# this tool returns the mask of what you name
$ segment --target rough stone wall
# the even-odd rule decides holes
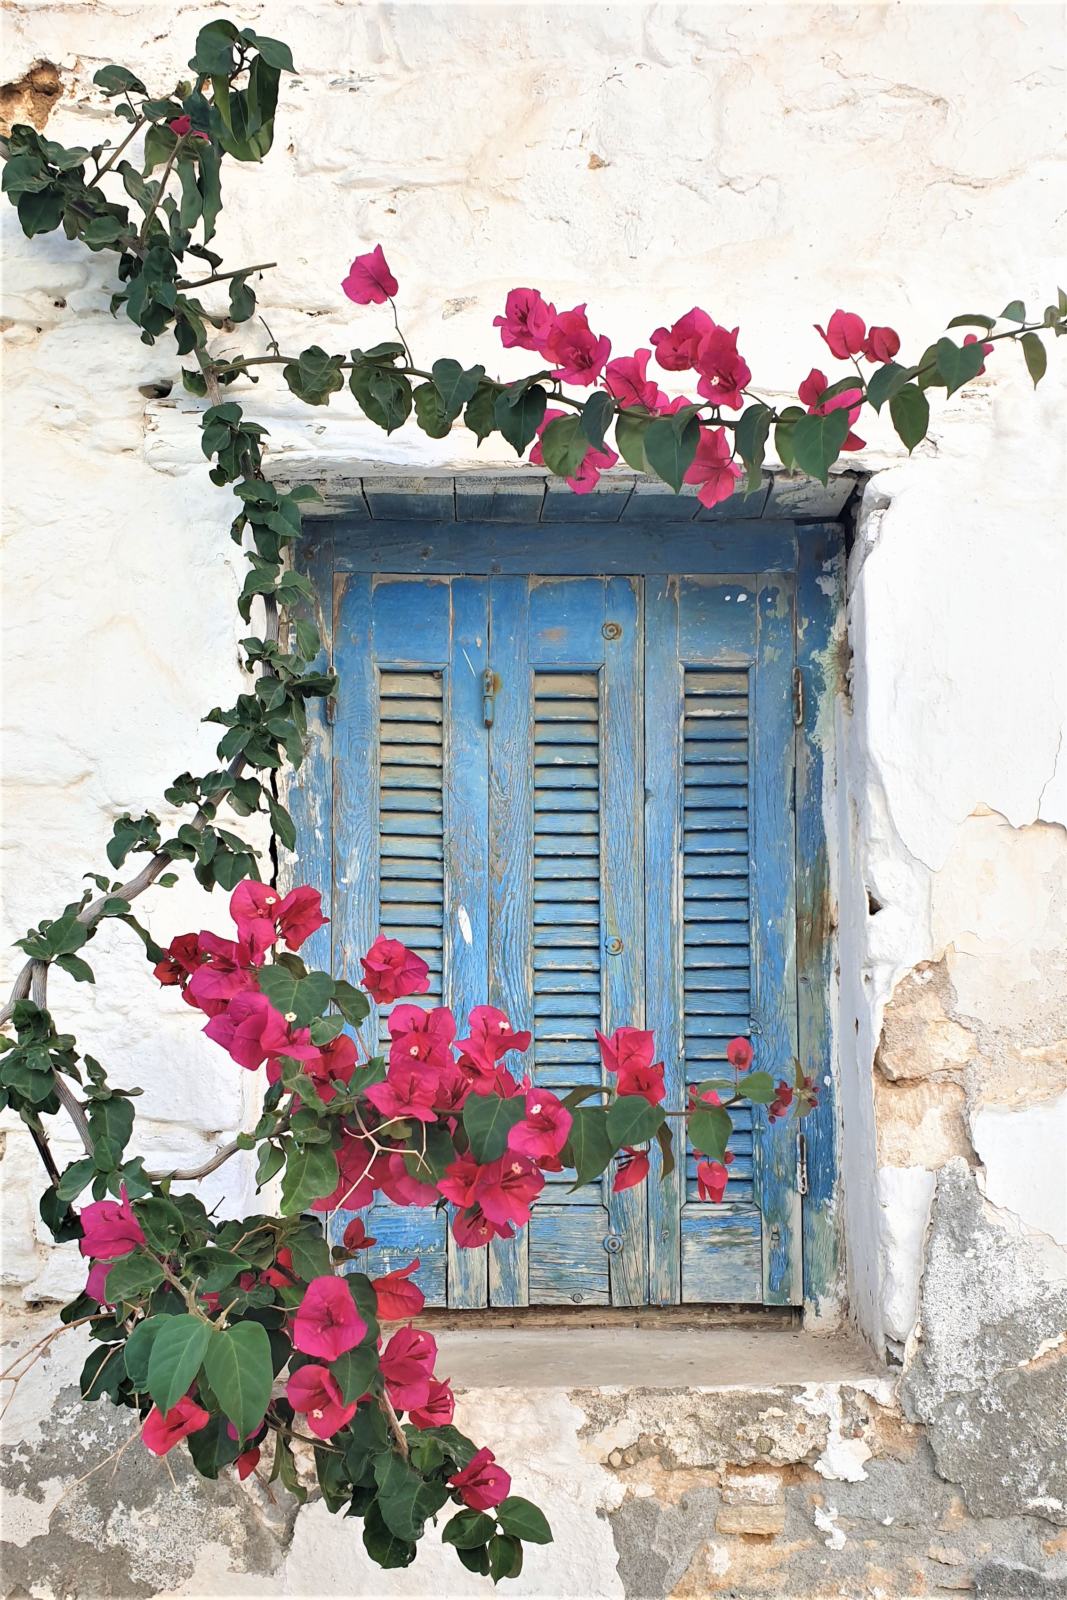
[[[828,739],[828,798],[839,947],[836,1040],[848,1277],[839,1294],[876,1349],[904,1368],[900,1398],[863,1392],[859,1476],[827,1476],[798,1444],[766,1469],[730,1445],[666,1460],[641,1395],[626,1397],[609,1426],[603,1400],[561,1393],[536,1415],[517,1397],[472,1393],[507,1456],[534,1462],[545,1447],[566,1532],[560,1562],[587,1594],[904,1594],[976,1585],[984,1594],[1053,1594],[1062,1582],[1063,1448],[1048,1426],[1063,1377],[1064,1126],[1067,1115],[1067,690],[1062,349],[1036,397],[1014,353],[998,349],[985,380],[938,411],[931,439],[907,461],[879,423],[858,463],[871,471],[849,569],[850,680]],[[561,304],[585,299],[622,352],[697,300],[742,326],[743,346],[766,392],[785,391],[826,355],[810,324],[841,304],[923,340],[957,310],[1048,299],[1062,252],[1063,15],[1054,7],[819,6],[419,7],[248,0],[240,20],[293,41],[302,75],[286,87],[275,149],[264,168],[231,172],[220,240],[229,265],[278,257],[263,303],[282,344],[346,347],[387,333],[380,314],[349,308],[335,287],[355,250],[380,238],[401,281],[406,330],[419,351],[480,357],[509,375],[523,362],[496,349],[490,320],[514,282],[534,282]],[[103,266],[57,236],[27,244],[3,211],[5,375],[4,941],[76,893],[121,810],[154,807],[173,772],[210,756],[214,738],[198,717],[237,688],[233,605],[238,573],[224,505],[201,469],[191,402],[163,396],[176,361],[109,318]],[[317,1510],[289,1537],[287,1515],[231,1489],[180,1493],[181,1516],[130,1455],[78,1490],[62,1484],[88,1470],[111,1423],[51,1395],[68,1358],[57,1355],[22,1386],[30,1442],[14,1452],[20,1517],[11,1592],[73,1594],[89,1569],[95,1593],[208,1593],[212,1550],[235,1557],[224,1593],[345,1593],[352,1548]],[[97,988],[54,980],[54,1004],[118,1079],[143,1083],[141,1147],[157,1161],[194,1161],[255,1115],[253,1085],[201,1040],[182,1006],[159,998],[134,941],[110,929],[96,940]],[[176,11],[98,0],[78,7],[9,4],[0,111],[90,145],[111,127],[88,85],[97,65],[120,59],[154,82],[178,75],[197,27],[220,8],[195,0]],[[302,412],[264,382],[249,398],[286,466],[463,465],[475,459],[470,440],[379,435],[343,404]],[[35,1156],[20,1129],[4,1126],[1,1287],[13,1306],[46,1306],[80,1281],[79,1260],[34,1234]],[[158,938],[225,914],[187,886],[156,896],[148,917]],[[672,1403],[712,1432],[731,1414],[721,1399],[688,1393]],[[221,1204],[245,1206],[249,1178],[232,1163],[216,1180]],[[105,1540],[127,1545],[112,1576],[86,1564]],[[419,1584],[465,1594],[452,1568]],[[524,1592],[559,1594],[547,1565]],[[361,1593],[407,1592],[403,1576]],[[314,1557],[335,1563],[316,1588]]]

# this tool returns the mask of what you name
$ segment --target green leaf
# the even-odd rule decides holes
[[[825,485],[828,480],[829,468],[837,459],[849,431],[849,413],[846,407],[821,415],[803,415],[794,423],[792,434],[792,452],[795,465]]]
[[[524,1117],[525,1101],[521,1095],[505,1099],[497,1095],[472,1095],[468,1097],[463,1109],[463,1122],[475,1160],[483,1164],[499,1159],[506,1148],[510,1130]]]
[[[369,1556],[378,1565],[384,1569],[408,1567],[415,1558],[417,1546],[414,1542],[396,1537],[387,1525],[376,1500],[368,1508],[364,1517],[363,1542]]]
[[[657,419],[647,426],[644,437],[645,454],[649,467],[677,493],[681,489],[685,474],[695,457],[700,439],[700,424],[694,415],[680,412],[668,418]]]
[[[489,1574],[495,1585],[505,1578],[515,1578],[521,1574],[523,1563],[523,1547],[518,1539],[506,1534],[494,1534],[488,1544]]]
[[[414,388],[413,397],[417,425],[430,437],[436,439],[445,438],[451,430],[452,420],[448,415],[436,386],[431,382],[425,382]]]
[[[917,385],[908,383],[890,398],[890,415],[896,432],[910,453],[926,435],[929,421],[929,403],[924,392]]]
[[[284,1164],[285,1158],[284,1150],[279,1146],[271,1144],[264,1144],[261,1148],[256,1171],[256,1188],[262,1188],[274,1177]]]
[[[321,347],[312,346],[301,353],[296,362],[290,362],[283,365],[282,374],[292,393],[310,405],[327,405],[330,395],[345,386],[341,365],[343,357],[339,355],[328,355]]]
[[[262,1420],[270,1399],[273,1375],[270,1343],[265,1328],[257,1322],[245,1320],[213,1334],[204,1354],[203,1364],[205,1376],[223,1411],[243,1438],[252,1433]]]
[[[546,1544],[552,1542],[553,1537],[548,1522],[538,1507],[522,1497],[512,1496],[503,1500],[496,1510],[497,1518],[504,1531],[528,1543]]]
[[[938,372],[944,381],[949,396],[975,376],[984,362],[983,343],[979,340],[969,345],[959,346],[944,336],[937,343],[935,351]]]
[[[168,1316],[158,1315],[139,1322],[124,1344],[124,1362],[127,1375],[137,1393],[148,1393],[148,1368],[155,1340],[172,1319]]]
[[[287,1149],[286,1167],[281,1190],[281,1210],[283,1215],[293,1215],[305,1210],[315,1201],[331,1194],[338,1184],[338,1168],[334,1152],[327,1146],[315,1144],[300,1146],[290,1143]]]
[[[232,23],[223,18],[203,26],[198,34],[193,57],[189,60],[189,66],[199,73],[212,77],[226,78],[232,74],[235,62],[234,44],[239,37],[238,31]]]
[[[488,1550],[487,1546],[471,1548],[457,1548],[457,1556],[463,1566],[469,1570],[483,1576],[489,1575],[490,1565]]]
[[[251,28],[244,28],[239,37],[255,47],[270,66],[280,70],[295,72],[293,60],[289,46],[283,42],[269,37],[256,34]]]
[[[1026,319],[1025,304],[1019,300],[1012,300],[1000,314],[1001,319],[1009,320],[1019,323],[1024,323]]]
[[[340,1387],[344,1404],[356,1401],[369,1390],[378,1371],[378,1356],[373,1344],[364,1343],[336,1358],[329,1366]]]
[[[656,1137],[661,1153],[661,1179],[665,1179],[675,1170],[676,1164],[673,1149],[673,1140],[669,1124],[665,1119],[656,1131]]]
[[[425,1520],[439,1509],[451,1495],[448,1486],[439,1480],[427,1482],[397,1453],[391,1450],[378,1456],[374,1462],[374,1473],[379,1492],[377,1503],[384,1522],[392,1534],[404,1541],[421,1538]]]
[[[915,376],[915,370],[903,367],[893,362],[886,362],[869,378],[867,386],[867,399],[876,412],[880,412],[882,405],[901,389],[910,378]]]
[[[478,365],[465,370],[458,361],[444,357],[434,362],[431,369],[433,383],[440,396],[444,414],[450,423],[456,419],[466,403],[472,399],[485,375],[484,367]]]
[[[70,975],[75,981],[94,983],[95,979],[92,968],[81,958],[71,954],[61,954],[55,958],[55,964]]]
[[[496,429],[495,410],[497,391],[491,383],[483,383],[479,387],[474,396],[467,404],[464,414],[464,425],[475,434],[479,444]]]
[[[589,449],[589,443],[582,429],[581,420],[576,414],[555,418],[545,429],[541,437],[541,447],[545,465],[553,472],[562,478],[567,479],[576,475]]]
[[[116,65],[109,65],[97,70],[93,76],[92,82],[102,89],[105,95],[109,98],[122,93],[147,93],[145,84],[127,68]]]
[[[441,1534],[441,1542],[462,1549],[474,1548],[485,1545],[495,1530],[496,1525],[494,1519],[481,1512],[471,1509],[465,1509],[456,1513],[445,1526]]]
[[[728,1112],[721,1106],[702,1106],[688,1120],[689,1138],[693,1148],[713,1160],[721,1161],[726,1150],[733,1130],[732,1122]]]
[[[315,971],[302,978],[295,975],[283,964],[277,962],[261,968],[258,973],[259,987],[274,1007],[298,1029],[308,1026],[313,1017],[320,1015],[333,997],[335,985],[330,973]]]
[[[80,1390],[83,1400],[94,1401],[106,1394],[117,1403],[121,1386],[126,1377],[122,1354],[123,1348],[122,1344],[114,1343],[92,1350],[85,1363],[80,1376]]]
[[[347,1022],[354,1026],[358,1026],[369,1015],[370,1007],[367,997],[362,991],[344,980],[335,980],[333,1000]]]
[[[197,1430],[187,1438],[188,1449],[197,1472],[209,1479],[217,1479],[221,1470],[235,1461],[244,1448],[242,1441],[232,1437],[229,1423],[225,1417],[216,1415],[202,1428]]]
[[[585,403],[580,414],[580,423],[583,434],[590,445],[598,451],[606,450],[605,436],[606,431],[615,413],[615,399],[605,391],[596,391]]]
[[[367,361],[353,366],[349,376],[350,390],[368,419],[390,434],[406,422],[412,409],[412,389],[407,377],[382,366]]]
[[[793,436],[796,423],[806,415],[799,406],[791,406],[783,409],[774,427],[775,447],[784,468],[791,471],[795,464],[793,446]]]
[[[547,404],[547,394],[539,384],[524,386],[516,396],[508,389],[497,396],[494,409],[494,417],[497,427],[507,442],[512,445],[518,455],[522,456],[534,438],[543,419]]]
[[[614,1100],[607,1110],[606,1129],[614,1149],[641,1144],[650,1139],[664,1120],[662,1108],[652,1105],[640,1095],[624,1095]]]
[[[618,413],[615,423],[615,440],[619,453],[631,468],[640,473],[647,474],[650,470],[645,451],[645,436],[648,425],[647,419],[637,417],[625,409]]]
[[[1045,374],[1047,366],[1047,353],[1043,342],[1039,335],[1033,332],[1022,334],[1021,342],[1027,369],[1035,388]]]
[[[735,438],[737,450],[747,468],[746,493],[752,493],[762,485],[762,470],[773,413],[769,407],[759,403],[747,407],[738,422]]]
[[[117,1261],[107,1272],[104,1292],[108,1303],[121,1303],[136,1302],[164,1282],[164,1274],[159,1264],[138,1250]]]
[[[294,822],[287,809],[268,792],[267,803],[273,831],[284,848],[291,851],[296,848],[296,830]]]
[[[148,1364],[148,1390],[161,1412],[166,1413],[187,1393],[200,1368],[209,1342],[213,1336],[209,1323],[190,1313],[168,1318],[153,1343]]]
[[[575,1111],[570,1134],[561,1156],[564,1165],[575,1168],[576,1178],[573,1187],[577,1188],[604,1172],[613,1155],[615,1147],[607,1130],[607,1113],[602,1107],[584,1107]]]
[[[736,1092],[755,1104],[769,1105],[775,1097],[775,1085],[771,1074],[761,1071],[757,1071],[748,1074],[739,1080],[736,1087]]]
[[[991,331],[995,325],[996,319],[982,314],[962,314],[953,318],[946,326],[950,329],[962,326],[982,327],[987,331]]]

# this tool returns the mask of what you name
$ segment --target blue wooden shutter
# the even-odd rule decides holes
[[[487,586],[484,580],[353,575],[338,580],[335,654],[341,678],[335,735],[336,810],[334,878],[335,951],[345,977],[360,982],[359,959],[380,930],[417,950],[431,966],[431,988],[423,1004],[450,1004],[461,1019],[487,994],[487,734],[481,714],[488,631]],[[485,1305],[485,1253],[455,1250],[442,1213],[397,1208],[380,1198],[364,1215],[368,1230],[378,1241],[369,1261],[371,1271],[386,1272],[420,1256],[419,1282],[431,1304]],[[367,1054],[388,1050],[388,1027],[376,1007],[361,1034]],[[339,1212],[331,1222],[338,1238],[351,1213]]]
[[[647,817],[649,920],[649,1016],[668,1064],[669,1104],[680,1106],[690,1084],[730,1074],[724,1051],[731,1036],[753,1034],[757,1066],[790,1079],[796,1047],[794,931],[793,742],[791,703],[793,624],[792,579],[778,574],[746,579],[687,577],[649,581],[646,657],[650,796]],[[734,1159],[725,1201],[717,1206],[699,1201],[692,1150],[664,1185],[652,1184],[652,1297],[662,1303],[727,1301],[789,1303],[801,1298],[799,1200],[796,1189],[795,1124],[768,1122],[764,1110],[735,1113]]]
[[[603,1077],[594,1029],[641,1023],[643,1002],[641,625],[638,581],[622,578],[496,578],[492,585],[491,660],[501,680],[490,741],[490,966],[493,1001],[534,1030],[533,1081],[558,1094]],[[609,1176],[570,1193],[573,1174],[550,1175],[526,1233],[490,1247],[491,1304],[644,1304],[647,1298],[647,1250],[644,1190],[612,1195]]]

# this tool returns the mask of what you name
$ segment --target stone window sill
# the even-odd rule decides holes
[[[766,1389],[792,1385],[877,1382],[891,1376],[854,1332],[817,1333],[805,1330],[758,1326],[690,1328],[583,1327],[574,1323],[561,1328],[435,1329],[441,1353],[437,1370],[448,1374],[456,1389],[716,1389],[729,1388]]]

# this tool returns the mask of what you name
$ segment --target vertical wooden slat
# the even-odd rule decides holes
[[[491,583],[491,665],[500,678],[489,741],[489,804],[490,826],[489,892],[490,1002],[505,1012],[516,1029],[533,1028],[532,925],[533,897],[533,788],[532,677],[529,658],[529,579],[500,577]],[[528,1305],[529,1241],[525,1228],[512,1240],[494,1240],[489,1251],[489,1296],[493,1305]],[[517,1069],[527,1064],[510,1059]]]
[[[836,1174],[836,1115],[832,1061],[831,993],[833,958],[832,933],[834,920],[824,823],[825,745],[832,744],[835,697],[843,690],[844,640],[833,637],[844,615],[844,540],[839,524],[805,528],[800,538],[797,609],[797,662],[804,684],[804,720],[797,738],[796,812],[797,844],[797,951],[799,1055],[804,1069],[819,1086],[818,1106],[799,1127],[806,1142],[808,1191],[803,1203],[804,1300],[814,1307],[837,1286],[841,1226],[834,1202]]]
[[[645,580],[645,733],[647,784],[645,851],[646,873],[646,1018],[664,1062],[668,1109],[681,1110],[685,1102],[685,1066],[682,1033],[682,903],[680,821],[681,816],[682,706],[681,671],[678,652],[678,591],[676,579],[657,577]],[[675,1168],[664,1180],[659,1147],[654,1147],[648,1185],[649,1237],[649,1297],[652,1304],[676,1304],[681,1300],[679,1226],[685,1168],[685,1137],[679,1119],[671,1119]]]
[[[620,1026],[641,1026],[644,1016],[643,695],[641,650],[643,624],[638,579],[612,578],[605,583],[604,661],[601,742],[602,787],[601,850],[602,897],[603,1001],[607,1031]],[[648,1303],[647,1191],[643,1185],[616,1195],[607,1186],[607,1201],[612,1239],[622,1246],[610,1252],[611,1301],[618,1306]]]
[[[332,841],[333,837],[333,730],[324,700],[313,698],[306,701],[308,728],[304,760],[299,770],[292,775],[285,798],[294,821],[297,837],[296,849],[288,864],[285,888],[307,883],[320,892],[325,913],[330,915],[333,881]],[[333,537],[327,526],[320,523],[313,538],[302,549],[301,567],[314,587],[314,600],[302,608],[318,628],[322,646],[311,670],[329,672],[333,657]],[[309,967],[333,971],[333,921],[313,934],[302,949]]]
[[[483,720],[483,675],[489,664],[488,586],[484,579],[457,579],[452,582],[452,631],[444,726],[447,781],[444,794],[445,937],[447,997],[462,1032],[472,1006],[485,1003],[489,995],[488,957],[489,881],[488,731]],[[448,1304],[459,1308],[488,1305],[487,1251],[459,1248],[448,1231]]]
[[[794,746],[791,691],[794,642],[794,581],[792,575],[768,574],[760,583],[757,613],[757,656],[753,677],[752,889],[753,953],[753,1014],[756,1027],[756,1065],[787,1079],[797,1049],[795,931],[795,859],[793,799]],[[795,1304],[802,1298],[801,1207],[797,1184],[795,1125],[787,1118],[770,1125],[761,1112],[762,1133],[755,1145],[755,1186],[763,1221],[764,1303]]]

